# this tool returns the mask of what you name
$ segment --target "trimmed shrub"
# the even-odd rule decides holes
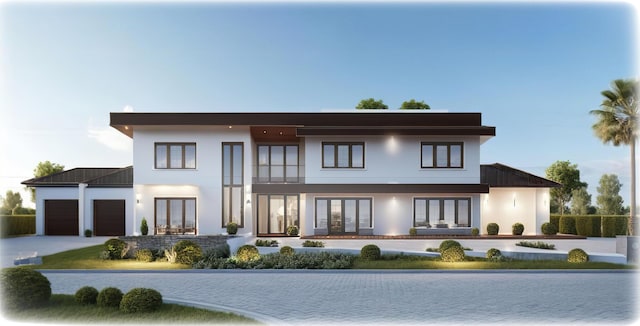
[[[549,222],[555,226],[556,233],[558,232],[556,231],[560,229],[559,225],[560,215],[558,214],[553,214],[550,216],[550,220]]]
[[[540,241],[535,242],[525,241],[521,241],[517,243],[516,242],[516,246],[528,247],[532,248],[543,249],[555,250],[555,246],[554,244],[550,244]]]
[[[591,217],[590,215],[591,223],[591,234],[588,236],[595,237],[601,237],[601,216],[592,215]]]
[[[521,223],[514,223],[512,227],[512,235],[522,235],[524,230],[524,225]]]
[[[281,255],[290,256],[294,255],[295,251],[292,247],[288,246],[285,246],[281,247],[280,251],[279,251]]]
[[[149,231],[148,225],[146,219],[143,217],[141,222],[140,231],[142,235],[148,235],[148,231]]]
[[[85,305],[96,304],[97,302],[97,298],[99,293],[97,289],[93,287],[89,286],[84,286],[76,291],[75,296],[75,300],[80,304]]]
[[[490,248],[486,253],[486,258],[489,259],[497,259],[497,258],[502,256],[502,254],[500,250],[495,248]]]
[[[373,244],[369,244],[362,247],[360,254],[360,257],[365,260],[376,260],[380,259],[381,255],[381,253],[380,249],[377,245]]]
[[[237,234],[238,227],[237,223],[233,222],[229,222],[231,223],[227,223],[226,228],[227,232],[229,235],[233,235]]]
[[[471,230],[471,235],[474,236],[478,236],[479,234],[479,229],[477,227],[473,227]]]
[[[4,237],[12,235],[35,234],[36,227],[35,226],[35,215],[0,215],[0,236]]]
[[[295,225],[291,225],[287,227],[286,234],[290,236],[298,236],[299,232],[299,230],[297,226]]]
[[[2,302],[5,307],[11,309],[23,309],[41,306],[49,301],[51,294],[51,285],[48,279],[39,272],[28,268],[19,267],[17,268],[6,268],[1,270],[1,280]]]
[[[589,258],[588,259],[588,254],[583,250],[578,248],[574,248],[576,249],[573,249],[568,252],[567,261],[571,263],[581,263],[588,262]]]
[[[412,236],[416,236],[417,234],[417,232],[416,228],[413,227],[409,229],[409,235]]]
[[[321,241],[315,241],[307,240],[303,242],[302,246],[305,247],[324,247],[324,243]]]
[[[487,231],[488,235],[498,235],[499,231],[499,225],[496,223],[489,223],[487,226]]]
[[[85,237],[92,237],[92,230],[88,229],[87,228],[84,232]]]
[[[97,305],[101,307],[119,307],[121,301],[124,294],[117,288],[113,287],[109,287],[102,289],[99,293],[97,297]]]
[[[628,216],[616,216],[615,219],[615,225],[616,235],[625,235],[627,234],[628,224]]]
[[[134,288],[128,292],[123,296],[119,306],[120,310],[126,313],[151,312],[160,308],[163,302],[161,294],[157,290],[146,288]]]
[[[585,216],[576,216],[574,217],[575,221],[576,233],[578,235],[584,236],[588,236],[591,232],[591,219],[585,218]]]
[[[107,259],[115,260],[125,258],[127,245],[124,241],[114,238],[107,240],[104,244]]]
[[[153,262],[155,259],[153,252],[149,249],[141,249],[136,251],[135,255],[135,259],[138,261],[147,262]]]
[[[278,245],[278,244],[277,240],[268,240],[256,239],[255,246],[260,247],[277,247]]]
[[[250,245],[244,245],[240,247],[239,247],[236,253],[236,259],[241,262],[247,262],[259,259],[260,255],[258,250],[256,246]]]
[[[564,234],[572,234],[576,235],[577,234],[576,230],[576,226],[575,217],[573,216],[568,215],[564,215],[560,217],[560,222],[559,233]]]
[[[459,246],[452,246],[445,249],[445,250],[441,252],[441,257],[442,261],[447,262],[459,262],[464,260],[465,256],[465,254],[463,248]]]
[[[544,235],[555,235],[557,234],[557,230],[556,226],[552,223],[548,222],[542,223],[541,230]]]
[[[438,249],[440,253],[449,248],[455,246],[460,247],[462,250],[462,246],[458,241],[452,240],[445,240],[441,242]]]
[[[183,264],[191,265],[202,258],[202,251],[200,246],[194,242],[189,240],[180,240],[175,244],[173,248],[176,253],[176,262]]]
[[[229,244],[225,243],[221,245],[219,245],[209,249],[204,253],[203,258],[229,258],[231,255]]]

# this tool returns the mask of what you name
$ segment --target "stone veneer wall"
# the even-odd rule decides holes
[[[179,240],[187,240],[192,241],[200,246],[203,252],[210,248],[225,244],[226,244],[228,239],[235,238],[235,236],[220,235],[206,236],[184,235],[149,235],[147,236],[120,236],[118,238],[128,244],[129,248],[128,255],[133,255],[138,249],[171,249]]]

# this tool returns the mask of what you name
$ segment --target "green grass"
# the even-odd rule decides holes
[[[633,266],[628,265],[598,262],[590,262],[578,264],[555,260],[514,260],[497,262],[488,260],[484,258],[472,257],[466,257],[464,262],[443,262],[439,258],[435,257],[392,255],[383,255],[383,259],[374,261],[369,261],[360,259],[356,259],[353,269],[460,269],[464,270],[477,269],[632,269]]]
[[[180,264],[172,264],[168,262],[139,262],[134,259],[114,260],[104,260],[99,258],[100,254],[104,249],[103,244],[66,251],[50,255],[43,257],[43,264],[39,265],[28,265],[32,268],[37,269],[98,269],[111,270],[115,269],[136,270],[153,270],[176,269],[189,269],[191,266]]]
[[[73,323],[77,324],[98,323],[142,323],[149,324],[153,323],[172,324],[204,323],[211,324],[260,324],[255,320],[234,314],[172,304],[163,304],[160,309],[154,312],[129,314],[121,312],[118,308],[102,307],[95,305],[81,305],[76,302],[73,295],[53,294],[48,305],[38,308],[27,309],[19,311],[10,310],[2,312],[8,319],[21,322]]]

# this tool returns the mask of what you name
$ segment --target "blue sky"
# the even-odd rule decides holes
[[[23,190],[20,182],[31,177],[38,162],[48,160],[72,167],[123,166],[132,164],[131,141],[109,127],[109,112],[119,112],[128,106],[136,112],[317,111],[329,109],[352,109],[362,98],[382,99],[393,110],[407,99],[425,100],[433,109],[454,112],[482,112],[484,125],[496,126],[497,135],[482,146],[481,162],[498,162],[544,176],[544,169],[557,160],[567,160],[577,164],[595,202],[597,182],[603,173],[617,173],[623,184],[622,195],[629,204],[629,148],[603,145],[590,130],[595,120],[588,112],[599,107],[602,92],[614,78],[638,78],[638,8],[626,2],[569,2],[564,4],[525,2],[459,2],[451,4],[433,2],[377,3],[289,2],[236,4],[213,2],[144,2],[88,3],[74,2],[20,3],[11,1],[0,4],[0,192]],[[24,204],[31,204],[28,196],[23,192]]]

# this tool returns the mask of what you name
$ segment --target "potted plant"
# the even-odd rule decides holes
[[[148,235],[148,227],[146,219],[143,217],[141,222],[140,231],[142,235]]]
[[[231,222],[226,225],[227,234],[228,233],[229,235],[233,235],[237,234],[238,227],[237,223],[233,222]]]

